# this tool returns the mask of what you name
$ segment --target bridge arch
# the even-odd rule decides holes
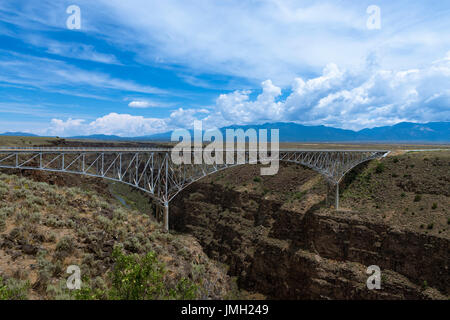
[[[141,149],[119,148],[0,148],[0,168],[35,170],[76,174],[101,178],[126,184],[145,192],[151,197],[162,204],[164,208],[164,227],[168,231],[169,202],[185,188],[211,174],[241,165],[250,163],[248,151],[245,154],[244,161],[231,164],[208,164],[204,162],[200,164],[175,164],[171,157],[171,149]],[[353,168],[362,163],[376,158],[385,157],[390,151],[370,150],[298,150],[282,149],[274,160],[303,165],[323,175],[328,181],[336,186],[336,210],[339,206],[339,183],[345,175]]]

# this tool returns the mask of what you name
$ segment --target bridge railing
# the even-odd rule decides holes
[[[156,151],[163,152],[168,152],[174,150],[171,148],[144,148],[122,147],[44,147],[22,146],[0,146],[0,151],[72,151],[83,151],[83,150],[95,152],[102,151],[131,151],[152,152]],[[281,148],[277,150],[280,152],[351,152],[382,152],[386,153],[391,152],[387,150],[369,149],[311,149]],[[223,149],[215,149],[215,151],[227,152],[252,151],[261,151],[257,149]],[[206,150],[203,147],[198,149],[192,148],[190,152]],[[436,150],[443,150],[441,149],[433,149]],[[269,147],[268,151],[271,151]],[[184,149],[181,151],[185,151]]]

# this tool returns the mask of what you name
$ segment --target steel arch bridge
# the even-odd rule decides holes
[[[232,162],[227,160],[220,164],[205,161],[177,164],[172,159],[172,149],[124,148],[70,148],[0,147],[0,168],[15,169],[38,170],[78,174],[102,178],[127,184],[145,192],[162,204],[164,208],[164,228],[168,230],[169,203],[175,196],[189,185],[210,174],[242,164],[255,163],[252,159],[249,151],[243,151],[238,159],[239,151],[222,150],[222,154],[231,153]],[[301,150],[281,149],[278,155],[279,160],[303,165],[322,174],[328,181],[336,186],[336,210],[339,206],[339,183],[347,172],[361,163],[378,158],[385,157],[390,151],[376,150]],[[195,150],[189,151],[188,159],[194,160]]]

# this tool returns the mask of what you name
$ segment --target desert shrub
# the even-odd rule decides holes
[[[58,300],[74,300],[75,298],[73,295],[72,291],[70,291],[67,287],[66,280],[61,280],[54,284],[48,284],[46,290],[46,291],[48,298]]]
[[[206,270],[206,269],[205,265],[201,264],[196,264],[198,263],[191,262],[191,275],[193,280],[196,281],[201,281],[204,277]]]
[[[22,222],[26,221],[30,219],[31,215],[28,211],[24,210],[19,212],[18,212],[15,217],[16,222]]]
[[[56,246],[56,252],[61,255],[66,256],[74,251],[75,247],[75,243],[72,237],[70,236],[63,236],[58,242]]]
[[[120,221],[125,221],[127,219],[128,215],[128,214],[123,208],[119,207],[120,208],[116,208],[113,212],[113,219],[116,219]]]
[[[23,189],[19,187],[15,187],[12,191],[12,195],[11,195],[13,200],[16,200],[23,199],[31,195],[29,191],[25,189]]]
[[[29,208],[37,209],[37,206],[41,206],[45,204],[44,200],[42,198],[34,196],[35,195],[29,195],[24,201],[25,205]]]
[[[53,190],[53,191],[48,193],[47,197],[47,201],[51,204],[59,206],[57,207],[62,207],[66,205],[67,203],[67,202],[66,198],[62,195]]]
[[[105,216],[101,215],[97,215],[96,219],[100,224],[101,226],[106,232],[111,233],[113,232],[115,228],[114,227],[113,221],[108,218]]]
[[[111,207],[111,205],[109,203],[102,199],[103,200],[98,200],[96,204],[99,207],[106,210],[106,209],[110,209]]]
[[[37,257],[38,277],[38,281],[41,287],[46,288],[52,276],[56,273],[57,269],[56,265],[54,264],[50,261],[46,259],[47,252],[43,250],[38,252]]]
[[[129,236],[125,241],[124,243],[124,247],[129,251],[131,252],[138,253],[143,251],[143,247],[141,243],[137,237],[133,236]]]
[[[195,299],[198,288],[190,280],[183,278],[173,287],[169,288],[165,280],[166,271],[163,264],[158,261],[154,252],[150,252],[140,258],[138,255],[128,255],[124,254],[120,247],[116,246],[113,251],[113,258],[115,263],[111,275],[112,288],[109,293],[109,297],[113,299],[138,300],[155,299]]]
[[[6,215],[2,214],[0,214],[0,232],[4,231],[6,227]]]
[[[432,205],[432,209],[434,210],[437,209],[438,206],[437,203],[433,203]]]
[[[422,198],[421,195],[416,195],[414,199],[414,202],[420,202]]]
[[[43,223],[45,225],[49,227],[58,228],[64,228],[66,225],[65,221],[62,220],[57,216],[53,214],[50,214],[45,220]]]
[[[297,192],[294,194],[294,198],[298,200],[304,199],[302,198],[306,195],[306,191],[302,191],[304,192]]]
[[[108,299],[108,289],[104,281],[101,277],[96,277],[91,283],[88,278],[84,278],[82,281],[81,289],[75,291],[74,296],[75,294],[75,299],[80,300],[101,300]]]
[[[41,219],[41,213],[39,212],[35,212],[31,215],[30,220],[31,222],[36,223],[40,223]]]
[[[406,195],[403,191],[400,196],[401,196],[403,199]]]
[[[66,227],[74,229],[76,228],[76,222],[72,219],[67,219],[65,225],[66,223]]]
[[[51,231],[51,232],[48,233],[45,238],[45,241],[52,243],[54,243],[55,242],[57,237],[55,233]]]
[[[258,183],[262,181],[261,178],[262,177],[256,176],[255,176],[253,180],[253,181]]]
[[[428,230],[432,230],[434,228],[434,224],[433,223],[429,223],[431,224],[428,224],[427,228]]]
[[[385,166],[383,162],[379,162],[376,166],[375,171],[375,173],[379,174],[383,172],[384,172],[385,168]]]
[[[26,300],[28,296],[28,291],[30,287],[29,281],[25,281],[17,279],[12,278],[5,280],[0,276],[0,300]]]
[[[8,188],[5,186],[0,186],[0,200],[4,200],[8,194],[9,192]]]
[[[396,163],[400,162],[399,161],[399,159],[395,157],[394,159],[393,157],[393,162]]]
[[[189,195],[189,200],[198,201],[204,200],[204,196],[203,194],[198,192],[194,192]]]
[[[14,214],[15,208],[10,206],[5,206],[7,207],[1,207],[0,210],[0,215],[5,215],[6,217],[10,217]]]

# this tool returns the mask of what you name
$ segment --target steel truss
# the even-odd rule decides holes
[[[161,203],[165,209],[165,227],[168,231],[168,204],[175,196],[190,184],[208,175],[230,167],[255,162],[251,151],[238,152],[234,151],[216,151],[207,155],[201,151],[192,151],[187,155],[192,164],[175,164],[172,160],[171,154],[172,150],[167,149],[81,148],[0,148],[0,168],[36,170],[71,173],[103,178],[127,184],[147,193]],[[338,209],[338,189],[339,183],[346,173],[359,164],[373,159],[386,156],[389,152],[376,150],[279,150],[278,160],[304,165],[320,173],[337,188],[336,207]],[[205,158],[201,161],[196,160],[196,152],[200,152]],[[214,162],[211,158],[224,160]]]

